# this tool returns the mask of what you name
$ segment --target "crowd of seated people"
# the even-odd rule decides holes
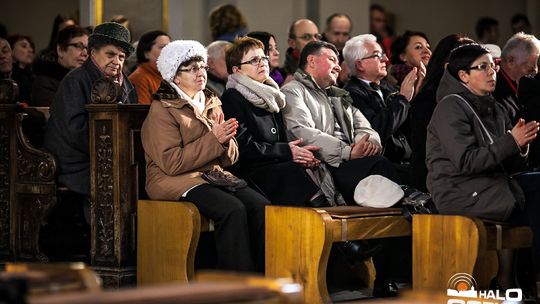
[[[279,67],[280,57],[274,34],[262,31],[249,32],[245,18],[233,5],[223,5],[212,11],[210,21],[214,41],[206,47],[193,40],[174,40],[163,31],[150,31],[141,36],[136,51],[138,67],[129,76],[123,62],[134,51],[130,31],[119,23],[108,22],[98,25],[92,33],[73,24],[55,32],[55,43],[34,60],[35,48],[30,37],[16,34],[0,41],[0,75],[18,82],[22,102],[37,106],[51,106],[44,144],[59,160],[58,182],[85,197],[89,195],[88,115],[83,105],[90,103],[90,89],[96,78],[112,78],[122,89],[122,103],[151,104],[142,129],[142,140],[146,161],[146,189],[151,199],[193,202],[204,216],[215,221],[218,268],[247,271],[264,271],[264,207],[269,204],[318,207],[356,204],[354,194],[362,180],[377,174],[398,185],[409,185],[430,193],[440,213],[470,215],[492,220],[531,225],[535,238],[533,250],[535,264],[540,265],[540,233],[537,216],[530,216],[537,199],[528,189],[509,177],[515,173],[533,169],[526,160],[531,155],[534,160],[539,151],[529,148],[536,138],[538,124],[520,97],[535,90],[529,79],[537,74],[540,42],[533,34],[515,33],[502,48],[500,69],[489,50],[466,36],[451,34],[440,41],[432,53],[428,37],[422,32],[407,31],[391,41],[383,25],[379,26],[378,35],[366,34],[351,37],[352,21],[346,14],[336,13],[328,17],[323,38],[316,23],[308,19],[297,19],[290,25],[284,67]],[[376,257],[377,277],[374,294],[380,296],[394,295],[388,282],[393,279],[391,261]],[[510,273],[501,271],[497,278],[504,288],[513,287]],[[499,252],[501,264],[508,265],[513,252]],[[382,18],[383,10],[372,7],[372,18]]]

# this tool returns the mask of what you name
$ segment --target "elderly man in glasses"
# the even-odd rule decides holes
[[[343,50],[345,61],[350,70],[351,77],[344,89],[349,92],[353,100],[353,105],[360,110],[380,136],[385,156],[394,164],[403,181],[407,180],[411,149],[404,132],[403,127],[409,115],[410,101],[413,95],[416,76],[416,67],[407,75],[400,89],[394,87],[382,79],[387,75],[386,66],[388,59],[377,41],[375,36],[370,34],[355,36],[347,42]]]
[[[301,52],[306,44],[312,41],[319,41],[322,37],[317,26],[313,21],[306,19],[299,19],[292,23],[289,29],[288,48],[286,52],[285,64],[282,69],[288,77],[286,78],[285,83],[293,79],[292,75],[296,72]]]

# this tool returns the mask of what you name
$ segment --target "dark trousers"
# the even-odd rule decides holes
[[[249,272],[264,272],[265,236],[265,206],[271,204],[267,199],[249,187],[238,189],[233,193],[208,184],[203,184],[189,191],[185,199],[196,205],[202,215],[214,221],[215,227],[215,238],[217,254],[217,265],[219,269]]]
[[[384,156],[370,156],[344,162],[337,168],[328,166],[333,177],[336,188],[339,190],[348,204],[354,204],[353,196],[355,188],[361,180],[370,175],[381,175],[399,184],[401,182],[395,169],[393,164],[388,161]]]

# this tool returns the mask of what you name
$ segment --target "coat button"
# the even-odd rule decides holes
[[[272,134],[276,134],[277,132],[276,128],[271,128],[271,130],[270,130]]]

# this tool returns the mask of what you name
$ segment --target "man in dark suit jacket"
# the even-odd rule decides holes
[[[386,65],[388,59],[372,34],[358,35],[347,42],[343,50],[344,57],[350,71],[351,76],[348,83],[344,88],[349,92],[353,100],[353,105],[358,108],[370,122],[374,130],[379,133],[384,150],[383,155],[396,165],[403,181],[407,181],[407,169],[411,154],[411,149],[406,136],[405,122],[407,121],[410,107],[409,103],[413,96],[417,72],[415,68],[408,74],[399,90],[382,79],[387,76]]]
[[[501,103],[506,110],[513,124],[515,124],[519,118],[523,118],[524,105],[518,97],[518,89],[520,85],[520,79],[525,76],[535,75],[538,71],[537,63],[540,55],[539,41],[535,36],[521,33],[517,33],[508,40],[502,51],[501,57],[500,70],[497,74],[497,79],[496,88],[493,95],[498,102]]]

